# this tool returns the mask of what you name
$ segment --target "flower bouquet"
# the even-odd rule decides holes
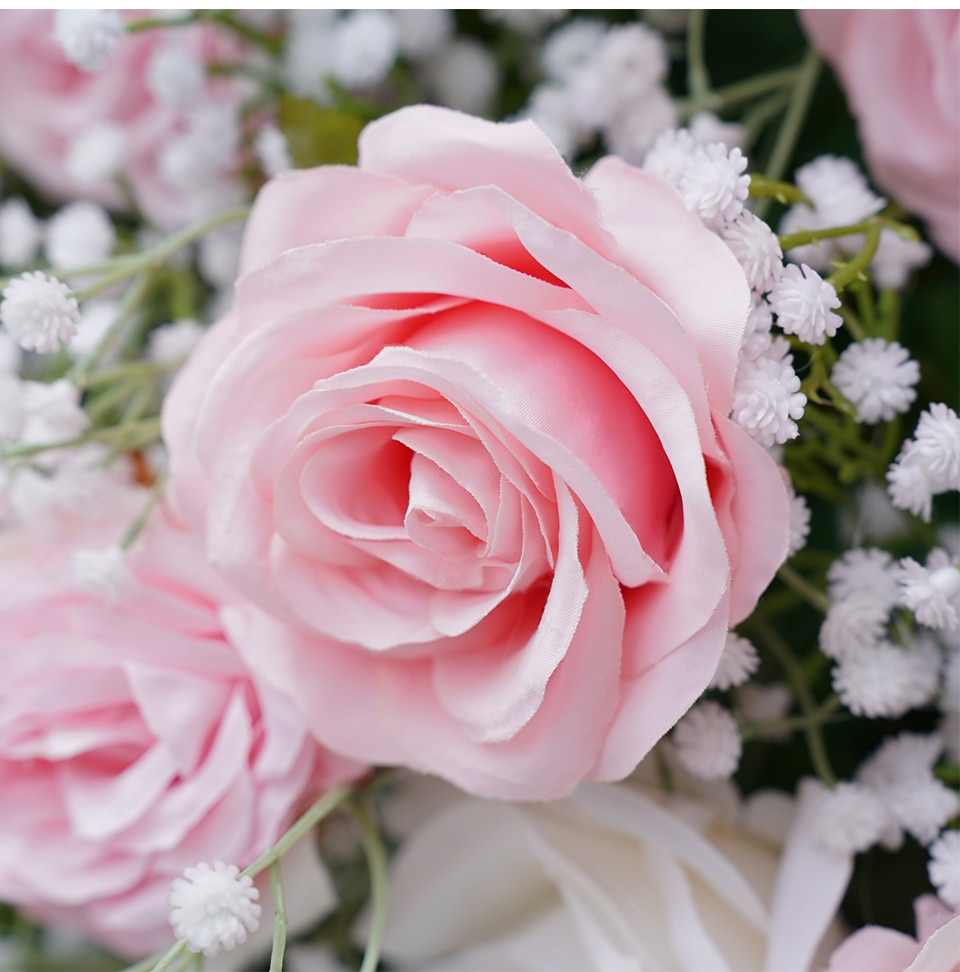
[[[693,11],[124,11],[0,12],[0,968],[17,969],[707,970],[948,972],[960,966],[960,597],[958,351],[960,228],[960,18],[955,11]]]

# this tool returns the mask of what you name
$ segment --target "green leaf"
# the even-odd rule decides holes
[[[285,95],[281,98],[279,121],[281,129],[286,136],[291,156],[297,168],[308,168],[325,164],[355,164],[358,156],[357,140],[365,122],[354,115],[322,106],[311,100]]]

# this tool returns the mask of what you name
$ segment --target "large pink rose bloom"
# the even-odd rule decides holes
[[[245,656],[297,702],[320,741],[357,759],[433,772],[481,795],[546,799],[570,791],[581,778],[623,778],[704,690],[717,664],[729,625],[748,614],[785,554],[789,514],[784,484],[771,458],[726,417],[750,298],[743,273],[727,249],[661,180],[610,157],[580,182],[533,123],[496,124],[439,108],[413,107],[380,119],[362,133],[359,168],[326,167],[277,178],[262,190],[247,228],[234,310],[210,330],[167,398],[164,416],[175,499],[186,515],[205,523],[210,554],[227,579],[261,609],[234,612],[230,629]]]
[[[0,156],[54,201],[89,198],[114,208],[127,209],[127,201],[118,181],[108,176],[91,180],[79,177],[68,162],[77,139],[106,124],[122,131],[121,176],[140,209],[150,221],[164,228],[178,225],[198,216],[183,185],[172,185],[160,170],[160,151],[166,142],[185,127],[183,114],[155,100],[146,80],[153,56],[166,44],[174,42],[201,59],[222,59],[236,50],[210,26],[146,31],[122,36],[112,59],[101,71],[91,74],[71,65],[53,38],[54,12],[49,10],[7,10],[0,12]],[[221,82],[205,85],[204,94],[219,101],[237,100],[233,87]]]
[[[876,182],[907,210],[923,218],[934,241],[955,262],[960,261],[960,11],[954,9],[932,10],[831,10],[803,10],[800,15],[807,34],[835,70],[857,122],[866,160]]]
[[[13,903],[44,924],[77,931],[133,958],[172,944],[174,937],[167,920],[170,883],[185,867],[218,859],[244,866],[273,844],[298,811],[325,786],[357,771],[357,767],[322,752],[299,719],[273,690],[255,685],[224,635],[218,613],[222,585],[211,574],[195,537],[159,522],[151,526],[129,559],[138,587],[112,606],[78,588],[71,571],[71,543],[15,530],[0,535],[0,857],[0,900]],[[78,539],[79,544],[110,542],[97,531]]]

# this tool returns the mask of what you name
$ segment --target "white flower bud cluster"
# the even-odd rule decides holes
[[[943,403],[933,403],[920,417],[913,438],[905,441],[896,459],[889,468],[887,475],[889,493],[893,505],[899,509],[906,510],[929,522],[931,515],[932,497],[945,492],[960,490],[960,419],[954,411]]]
[[[113,57],[124,30],[122,20],[117,10],[59,10],[56,14],[53,36],[55,41],[62,50],[67,61],[88,73],[96,73],[102,70]]]
[[[887,737],[882,744],[857,770],[855,780],[876,794],[892,817],[892,825],[884,837],[884,842],[891,850],[899,846],[906,832],[922,844],[929,845],[944,826],[960,812],[960,797],[935,777],[932,771],[943,750],[943,739],[937,734],[925,735],[902,733],[894,737]]]
[[[897,342],[888,342],[878,337],[850,344],[841,354],[832,371],[831,379],[838,389],[857,408],[857,422],[870,424],[893,419],[897,414],[906,412],[916,397],[915,387],[920,377],[919,365],[909,357],[909,352]]]
[[[749,640],[733,632],[729,632],[725,644],[718,666],[708,687],[723,690],[744,684],[759,668],[759,656],[755,647]]]
[[[808,230],[818,230],[857,224],[880,212],[886,202],[871,191],[863,174],[856,164],[850,159],[828,155],[817,158],[795,172],[796,183],[810,202],[794,205],[785,215],[779,231],[786,235]],[[903,287],[913,269],[926,265],[934,253],[925,243],[903,240],[892,230],[885,228],[881,231],[879,246],[869,267],[879,287],[898,289]],[[827,272],[835,260],[848,258],[862,247],[864,238],[861,233],[792,248],[788,255],[790,260],[806,265],[820,272]]]
[[[820,633],[820,649],[836,663],[833,672],[833,687],[850,712],[870,718],[896,718],[915,708],[929,704],[937,696],[943,657],[940,647],[923,634],[912,634],[906,644],[895,643],[889,632],[892,611],[902,602],[901,582],[902,570],[884,550],[855,548],[833,563],[828,573],[831,604]]]
[[[234,865],[228,865],[216,860],[212,866],[206,863],[186,868],[182,877],[173,880],[169,897],[171,924],[177,937],[185,941],[192,952],[200,952],[209,957],[217,955],[221,949],[230,950],[245,942],[249,934],[257,929],[262,908],[258,905],[259,892],[249,876],[238,877],[239,869]]]
[[[960,908],[960,830],[947,830],[929,846],[930,859],[928,866],[928,875],[940,898],[947,907],[955,910]]]
[[[735,718],[728,709],[714,701],[702,701],[693,706],[677,724],[670,736],[680,763],[694,776],[707,780],[729,779],[739,766],[742,750],[742,742]]]
[[[553,31],[544,43],[540,61],[547,81],[535,88],[524,114],[547,132],[564,156],[573,157],[600,134],[611,152],[633,163],[639,163],[660,134],[674,127],[677,119],[674,104],[663,84],[670,64],[662,35],[639,23],[612,26],[587,18],[572,20]]]
[[[901,558],[898,575],[901,591],[901,604],[913,613],[920,624],[937,630],[956,631],[960,625],[960,568],[952,557],[943,549],[934,549],[929,555],[925,567],[909,557]]]
[[[69,287],[61,281],[37,271],[25,273],[10,281],[4,289],[0,310],[0,322],[12,338],[24,349],[45,353],[56,351],[76,335],[80,314],[78,304]]]

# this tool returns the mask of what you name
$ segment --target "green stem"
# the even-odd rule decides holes
[[[365,806],[352,802],[347,806],[358,827],[370,874],[372,917],[368,942],[359,972],[375,972],[378,966],[383,935],[385,928],[387,905],[387,866],[385,849],[377,827]]]
[[[152,968],[152,972],[164,972],[172,967],[186,949],[187,946],[185,940],[178,940]]]
[[[126,325],[150,289],[155,279],[155,273],[151,271],[143,273],[136,277],[125,293],[115,319],[94,346],[71,367],[65,376],[67,380],[79,385],[110,343]]]
[[[839,293],[859,277],[867,268],[875,255],[880,240],[881,224],[875,220],[868,228],[864,245],[856,257],[841,267],[826,279],[834,286],[835,290]]]
[[[867,232],[875,223],[875,219],[854,224],[833,228],[803,231],[779,236],[779,241],[782,249],[786,251],[795,247],[818,243],[824,240]]]
[[[766,168],[767,179],[777,181],[783,178],[794,152],[819,77],[821,64],[818,54],[813,48],[809,48],[801,64],[794,91]],[[761,200],[755,211],[762,219],[769,205],[766,200]]]
[[[121,549],[126,550],[133,544],[141,532],[162,494],[166,483],[166,473],[162,473],[152,484],[150,494],[144,508],[128,529],[120,544]]]
[[[54,275],[63,279],[88,276],[104,273],[113,275],[110,284],[121,281],[148,267],[163,263],[179,250],[215,229],[227,224],[245,219],[249,214],[251,206],[243,205],[222,211],[209,219],[189,226],[171,236],[154,247],[137,254],[126,255],[104,262],[81,267],[55,271]]]
[[[308,809],[286,832],[277,843],[241,872],[241,876],[246,875],[254,877],[284,855],[312,828],[346,801],[354,791],[350,785],[342,785],[329,790]]]
[[[812,726],[818,726],[842,720],[844,716],[837,718],[835,714],[843,706],[837,695],[832,695],[811,715],[801,715],[779,719],[754,721],[741,724],[740,729],[741,737],[745,741],[768,732],[780,730],[806,730]]]
[[[793,568],[787,564],[783,564],[779,569],[777,575],[783,583],[821,613],[826,614],[830,606],[829,598],[821,591],[815,587]]]
[[[687,118],[701,110],[721,111],[755,99],[770,92],[775,92],[796,82],[800,72],[798,66],[770,72],[703,93],[699,102],[693,97],[678,100],[677,105],[682,118]],[[693,94],[693,82],[688,73],[688,86]],[[691,39],[688,32],[688,45]]]
[[[768,199],[773,199],[782,204],[789,204],[809,201],[802,191],[792,184],[779,180],[771,179],[759,173],[751,173],[749,191],[751,196],[760,199],[761,203]],[[758,203],[755,210],[760,208],[760,203]]]
[[[809,753],[814,769],[825,785],[832,788],[837,782],[830,764],[820,725],[817,719],[818,709],[800,666],[787,644],[767,621],[757,620],[753,626],[782,667],[790,683],[801,709],[810,722],[804,729]]]
[[[281,865],[279,860],[270,863],[270,879],[275,917],[274,922],[273,943],[269,968],[271,972],[282,972],[287,933],[287,918],[282,880]]]
[[[127,33],[135,33],[158,28],[187,26],[195,23],[201,19],[204,14],[200,11],[192,11],[189,13],[173,17],[146,17],[124,23],[124,28]]]
[[[125,444],[124,450],[133,449],[160,439],[160,421],[157,416],[122,425],[93,429],[72,439],[48,443],[36,443],[13,445],[0,448],[0,459],[9,459],[22,458],[57,449],[67,449],[93,442],[114,442],[128,437],[131,441]]]
[[[751,144],[755,143],[761,132],[770,120],[780,114],[789,102],[790,94],[788,89],[783,88],[754,106],[743,114],[742,122],[748,131]]]
[[[691,11],[688,24],[687,39],[687,82],[690,95],[692,114],[706,107],[711,93],[709,76],[706,66],[704,54],[704,41],[706,10],[698,9]]]
[[[251,25],[236,17],[231,11],[224,10],[206,11],[207,19],[231,31],[247,42],[262,49],[274,58],[282,54],[283,42],[280,38],[269,37]]]
[[[75,378],[73,383],[83,390],[91,390],[129,379],[136,380],[145,376],[159,376],[177,370],[182,364],[184,359],[179,359],[175,361],[153,361],[135,360],[101,370],[92,375],[86,375],[79,379]]]

